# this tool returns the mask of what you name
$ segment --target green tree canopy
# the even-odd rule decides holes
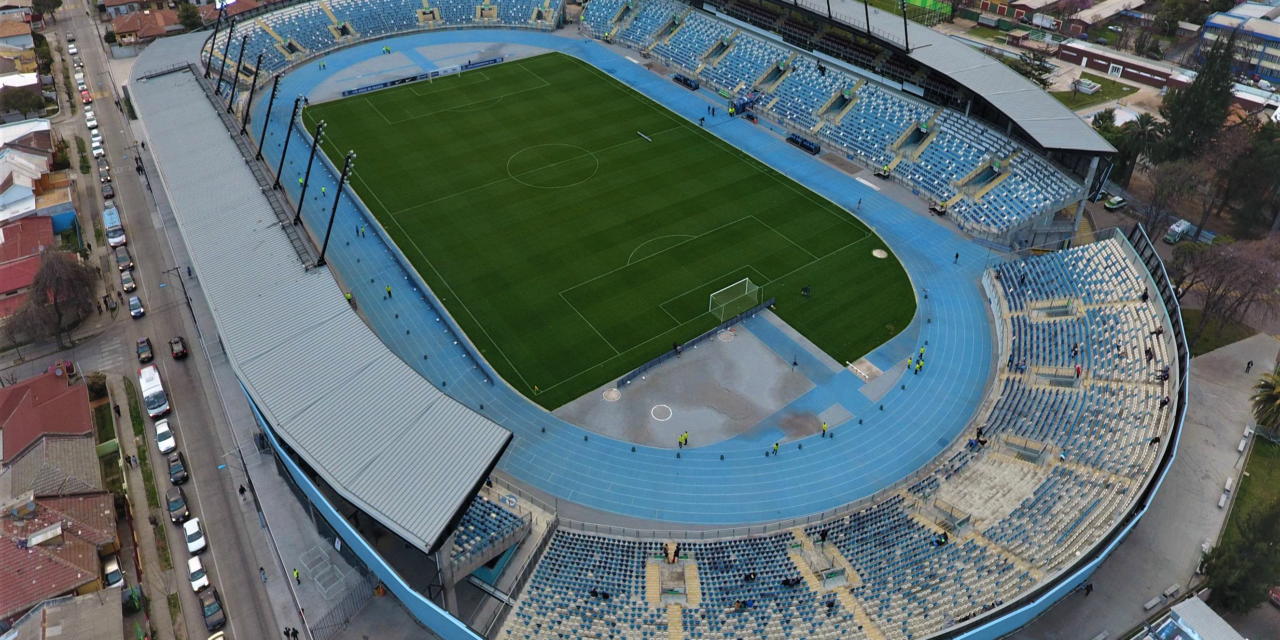
[[[1159,161],[1186,159],[1195,156],[1213,135],[1221,129],[1227,118],[1232,99],[1235,59],[1236,35],[1233,31],[1229,36],[1216,39],[1191,85],[1185,88],[1174,90],[1167,94],[1160,108],[1161,116],[1169,124],[1158,154]]]
[[[186,2],[179,4],[177,12],[178,17],[183,27],[188,30],[193,30],[203,26],[203,20],[198,9],[195,5]]]
[[[1275,543],[1275,532],[1280,530],[1280,502],[1272,501],[1244,515],[1237,523],[1235,536],[1224,536],[1222,543],[1208,554],[1206,564],[1207,586],[1211,591],[1210,604],[1227,611],[1242,613],[1250,611],[1266,600],[1268,591],[1274,584],[1275,576],[1280,575],[1280,544]]]

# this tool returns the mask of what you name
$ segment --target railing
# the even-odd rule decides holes
[[[553,518],[539,539],[536,547],[526,558],[516,573],[516,580],[512,585],[509,592],[513,599],[518,597],[537,565],[537,561],[542,557],[559,526],[559,519]],[[492,638],[494,629],[499,629],[503,626],[510,611],[514,609],[514,605],[510,607],[500,602],[493,616],[485,627],[483,634],[485,638]]]
[[[328,640],[346,629],[351,619],[365,607],[374,595],[375,589],[379,581],[375,574],[370,573],[363,576],[352,588],[347,591],[338,603],[314,624],[309,627],[313,640]]]

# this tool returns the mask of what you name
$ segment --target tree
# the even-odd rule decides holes
[[[1010,64],[1011,68],[1036,84],[1042,89],[1047,89],[1052,82],[1049,77],[1053,70],[1053,66],[1049,64],[1044,54],[1038,51],[1030,51],[1023,54],[1015,61]]]
[[[1210,604],[1230,612],[1246,613],[1264,602],[1276,576],[1280,574],[1280,544],[1275,543],[1275,532],[1280,530],[1280,502],[1272,501],[1245,513],[1236,523],[1234,530],[1238,535],[1224,535],[1222,543],[1206,556],[1206,586],[1211,590]]]
[[[32,9],[40,14],[56,23],[56,12],[63,4],[62,0],[33,0],[32,5]]]
[[[35,113],[43,109],[45,105],[45,101],[42,95],[37,92],[22,88],[12,88],[0,92],[0,108],[9,111],[19,111],[25,120],[28,113]]]
[[[1251,397],[1252,413],[1261,433],[1273,440],[1280,439],[1280,365],[1273,372],[1264,374],[1253,388],[1255,394]]]
[[[94,308],[95,273],[71,254],[57,251],[47,251],[42,255],[40,267],[32,283],[31,292],[19,313],[24,315],[28,323],[43,335],[55,337],[60,348],[64,345],[62,338],[64,331],[71,338],[67,324],[73,315],[77,319]]]
[[[1121,165],[1124,170],[1122,186],[1128,187],[1135,169],[1142,157],[1148,155],[1162,139],[1164,126],[1151,113],[1142,112],[1136,119],[1125,123],[1119,128],[1117,144],[1113,143],[1121,152]]]
[[[1169,125],[1157,160],[1166,161],[1195,157],[1226,121],[1232,101],[1233,70],[1235,63],[1236,34],[1233,30],[1228,37],[1216,39],[1191,85],[1168,93],[1161,104],[1160,114]]]
[[[1280,237],[1273,237],[1264,240],[1234,241],[1224,238],[1211,245],[1195,242],[1180,243],[1174,250],[1173,270],[1179,274],[1179,286],[1185,291],[1196,290],[1201,296],[1203,310],[1200,321],[1187,341],[1193,348],[1211,321],[1221,327],[1229,323],[1242,322],[1252,311],[1268,314],[1276,310],[1277,302],[1273,294],[1280,282],[1276,267],[1280,262]]]
[[[1238,186],[1233,179],[1232,167],[1251,146],[1253,127],[1252,120],[1246,119],[1223,128],[1205,147],[1196,160],[1205,168],[1205,178],[1199,186],[1201,215],[1195,233],[1190,240],[1197,241],[1211,216],[1220,215],[1227,207],[1234,188]]]
[[[1272,233],[1280,231],[1280,181],[1274,178],[1280,174],[1280,123],[1270,122],[1254,132],[1250,146],[1236,159],[1231,168],[1232,195],[1237,205],[1232,218],[1239,236],[1253,236],[1256,228],[1268,229]]]
[[[179,4],[177,12],[178,17],[183,27],[188,30],[193,30],[203,26],[203,20],[197,7],[194,4],[184,3]]]
[[[1203,168],[1199,164],[1184,160],[1178,160],[1157,165],[1148,173],[1152,188],[1152,195],[1140,208],[1144,215],[1144,224],[1149,229],[1156,230],[1163,229],[1176,211],[1194,192],[1194,187],[1202,180]]]

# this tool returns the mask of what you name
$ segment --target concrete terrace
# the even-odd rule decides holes
[[[791,338],[759,317],[745,327],[785,359],[796,353],[813,360],[801,368],[816,386],[744,436],[682,451],[679,460],[670,448],[640,446],[599,436],[557,418],[501,383],[491,385],[440,316],[442,307],[429,292],[407,296],[415,281],[376,231],[377,225],[352,198],[342,197],[326,259],[383,341],[427,380],[511,430],[515,436],[498,468],[539,491],[604,512],[676,525],[724,525],[767,522],[829,510],[877,492],[919,469],[961,434],[978,407],[994,367],[989,309],[977,281],[990,253],[951,228],[917,212],[814,157],[798,152],[766,128],[726,117],[710,124],[717,136],[857,215],[884,239],[904,265],[916,289],[919,306],[913,325],[866,357],[889,376],[902,376],[900,363],[928,342],[928,365],[919,377],[908,374],[876,403],[862,393],[863,381],[846,369],[834,374]],[[307,63],[282,78],[263,153],[269,166],[277,167],[293,97],[304,94],[327,98],[344,89],[479,58],[480,52],[552,50],[579,57],[696,124],[715,94],[688,91],[600,43],[570,36],[507,30],[470,30],[415,34],[361,44],[326,56],[326,69]],[[841,405],[854,416],[834,430],[834,441],[812,436],[784,444],[780,456],[765,458],[763,450],[784,435],[777,422],[786,411],[820,414]],[[322,184],[332,193],[338,176],[331,164],[315,164],[302,218],[310,231],[323,236],[332,199],[318,200]],[[295,203],[309,148],[294,133],[280,180]],[[250,128],[260,134],[270,84],[259,93]],[[354,237],[358,226],[369,225],[367,238]],[[385,300],[388,283],[398,295]],[[390,57],[381,52],[387,43],[394,49]]]

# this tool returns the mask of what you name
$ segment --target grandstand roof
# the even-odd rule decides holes
[[[194,76],[188,73],[172,73],[142,81],[138,77],[181,60],[194,60],[205,33],[156,40],[134,66],[133,98],[148,127],[150,147],[162,168],[176,218],[217,321],[220,336],[239,379],[276,434],[339,494],[421,549],[432,550],[464,508],[511,438],[510,432],[441,392],[390,351],[343,299],[343,292],[326,267],[305,271],[271,207]]]
[[[1038,144],[1044,148],[1102,154],[1114,153],[1115,149],[1078,116],[1053,97],[1002,63],[959,41],[911,21],[906,30],[911,45],[910,58],[945,75],[974,93],[981,96],[1014,121]],[[836,20],[861,31],[865,30],[864,4],[853,0],[831,0],[832,13]],[[872,8],[870,13],[872,32],[901,38],[903,29],[902,17]],[[805,0],[808,10],[826,15],[826,5],[817,0]]]

